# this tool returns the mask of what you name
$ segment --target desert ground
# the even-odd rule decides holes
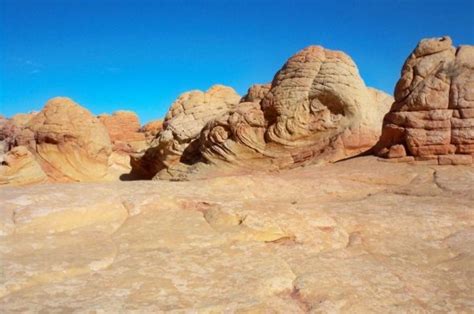
[[[182,182],[155,181],[49,184],[20,187],[5,187],[0,190],[1,216],[1,270],[0,307],[4,312],[91,313],[135,311],[141,312],[262,313],[346,312],[350,313],[449,312],[467,313],[473,310],[474,169],[469,166],[445,166],[386,162],[371,156],[355,158],[329,165],[304,167],[272,174],[260,173],[225,176],[203,180]]]

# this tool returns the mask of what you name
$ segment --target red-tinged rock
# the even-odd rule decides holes
[[[380,156],[389,157],[386,150],[395,145],[404,145],[407,149],[407,154],[417,157],[456,154],[463,154],[474,155],[474,46],[461,46],[455,49],[449,36],[422,40],[408,58],[403,67],[401,77],[395,89],[395,101],[389,113],[385,116],[382,135],[375,151]]]
[[[119,142],[136,142],[145,140],[144,134],[140,132],[140,124],[138,116],[134,112],[128,111],[116,111],[112,115],[104,114],[98,116],[99,120],[104,124],[109,134],[112,143]]]
[[[398,158],[405,157],[406,155],[406,151],[404,146],[402,145],[392,145],[394,146],[390,147],[387,157],[390,158]]]
[[[453,155],[442,155],[438,156],[438,161],[439,165],[471,165],[473,162],[473,156],[471,155],[466,155],[457,154]]]

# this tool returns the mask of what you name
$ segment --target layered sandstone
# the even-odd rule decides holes
[[[247,93],[241,100],[241,102],[255,102],[259,103],[263,100],[270,90],[271,86],[271,84],[253,84],[249,89]]]
[[[111,141],[113,145],[113,149],[117,151],[132,152],[136,152],[145,148],[145,135],[140,130],[140,124],[138,116],[134,112],[128,111],[116,111],[112,115],[104,114],[98,116],[99,120],[104,124],[108,132]]]
[[[158,135],[162,130],[163,128],[163,120],[161,119],[157,119],[159,120],[154,120],[148,123],[147,123],[140,128],[140,132],[142,132],[145,136],[147,142],[151,144],[151,143]]]
[[[163,122],[163,127],[158,137],[153,140],[150,148],[146,151],[145,155],[135,162],[135,166],[139,171],[142,170],[150,176],[152,176],[161,170],[164,170],[181,162],[187,163],[192,162],[200,156],[198,146],[200,133],[207,122],[235,107],[241,98],[232,88],[221,85],[215,85],[205,92],[196,90],[184,93],[172,104]]]
[[[17,144],[26,146],[32,151],[45,172],[54,180],[91,181],[103,179],[107,175],[108,159],[111,153],[111,142],[107,131],[103,124],[87,110],[68,98],[57,97],[48,101],[43,109],[28,121],[21,130],[16,140]]]
[[[382,92],[366,87],[352,59],[343,52],[330,50],[317,46],[310,46],[292,56],[274,78],[271,85],[258,85],[251,88],[240,104],[236,108],[209,122],[201,134],[200,151],[205,163],[210,164],[228,165],[267,170],[275,170],[294,167],[311,163],[332,162],[360,154],[370,149],[377,141],[380,134],[380,124],[392,101],[391,97]]]
[[[0,309],[7,313],[27,312],[40,313],[86,312],[109,313],[137,312],[144,313],[168,312],[177,313],[398,313],[402,312],[441,313],[472,313],[472,268],[474,257],[474,168],[463,166],[437,166],[384,163],[369,155],[320,167],[311,166],[270,174],[255,173],[245,176],[222,177],[196,182],[133,182],[50,184],[27,187],[4,187],[0,192],[0,260],[2,274],[0,278]]]
[[[136,168],[146,171],[150,177],[157,173],[157,178],[184,179],[202,176],[217,175],[230,169],[278,170],[313,163],[332,162],[363,153],[371,149],[380,136],[380,127],[383,117],[393,100],[389,95],[365,86],[352,59],[343,52],[330,50],[317,46],[311,46],[295,54],[276,74],[271,84],[255,84],[236,105],[237,95],[232,91],[227,106],[216,103],[210,110],[201,99],[206,98],[202,92],[194,92],[184,95],[173,104],[165,118],[163,131],[142,159],[137,161]]]
[[[37,162],[32,153],[24,146],[16,146],[4,154],[0,154],[0,185],[23,185],[46,182],[47,181],[47,177],[43,170]]]
[[[420,160],[430,160],[440,163],[472,163],[472,157],[474,153],[474,46],[461,46],[457,48],[453,47],[451,39],[447,37],[423,39],[408,58],[403,67],[401,77],[395,89],[395,100],[389,113],[385,116],[382,136],[377,148],[378,155],[389,158],[405,159],[412,158]]]

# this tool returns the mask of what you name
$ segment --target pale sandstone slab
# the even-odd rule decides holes
[[[0,278],[0,308],[7,312],[91,312],[142,312],[253,313],[268,312],[291,313],[322,312],[472,312],[472,270],[474,266],[474,169],[469,166],[438,166],[380,162],[374,157],[352,159],[323,167],[311,166],[271,174],[255,172],[236,176],[226,176],[192,182],[144,181],[97,183],[49,184],[17,188],[7,187],[0,189],[0,251],[3,274]]]

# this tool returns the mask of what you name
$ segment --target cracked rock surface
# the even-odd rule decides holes
[[[462,45],[456,48],[452,44],[451,38],[445,37],[425,39],[419,42],[417,46],[407,59],[402,69],[401,76],[395,88],[395,101],[392,106],[389,113],[385,116],[382,135],[376,151],[381,156],[389,158],[427,160],[441,164],[472,164],[474,152],[474,46]]]
[[[226,176],[191,182],[152,181],[50,184],[22,187],[4,187],[0,189],[0,308],[5,312],[144,312],[171,311],[178,313],[273,313],[341,312],[352,313],[439,312],[472,312],[474,252],[474,168],[467,166],[447,166],[381,162],[375,157],[363,157],[323,166],[309,166],[281,172]]]

